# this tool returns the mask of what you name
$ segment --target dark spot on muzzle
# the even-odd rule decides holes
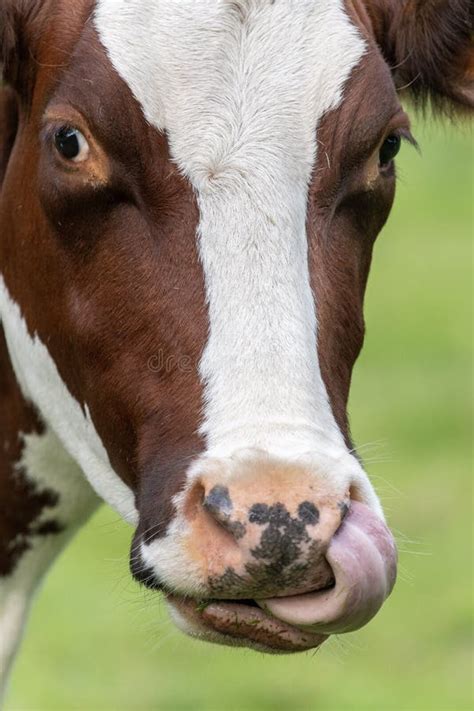
[[[298,510],[299,518],[307,524],[314,525],[318,523],[319,519],[319,512],[316,506],[312,502],[308,501],[304,501],[299,505]]]
[[[319,511],[311,501],[304,501],[299,505],[297,515],[293,517],[284,504],[279,502],[272,505],[257,503],[250,508],[248,518],[249,524],[255,524],[263,529],[261,535],[259,545],[251,550],[251,560],[245,566],[246,576],[237,573],[232,567],[228,567],[220,578],[213,577],[209,582],[216,594],[238,597],[244,594],[263,596],[267,591],[303,587],[310,578],[317,587],[319,582],[313,579],[317,573],[316,566],[321,554],[320,549],[321,543],[308,533],[307,526],[317,524],[319,520]],[[326,569],[321,575],[327,577]]]
[[[216,517],[220,519],[223,516],[229,516],[234,508],[230,497],[228,488],[221,485],[215,485],[205,497],[203,503],[203,507]]]
[[[269,521],[270,513],[270,508],[268,505],[259,503],[253,505],[250,510],[249,515],[249,522],[258,524],[263,525]]]
[[[254,559],[267,560],[274,573],[280,573],[284,568],[292,563],[299,557],[301,544],[310,540],[306,528],[307,523],[300,514],[298,518],[292,517],[284,505],[279,502],[271,506],[263,504],[255,504],[250,511],[249,518],[260,525],[267,525],[261,536],[260,545],[251,551]],[[303,507],[304,514],[309,513]]]
[[[202,504],[204,509],[225,529],[237,540],[243,537],[246,532],[246,528],[244,524],[237,520],[232,520],[233,504],[227,487],[222,485],[215,485],[205,497]]]

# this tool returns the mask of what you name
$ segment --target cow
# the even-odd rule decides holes
[[[451,0],[0,0],[0,56],[4,83],[0,93],[0,672],[4,683],[20,640],[33,593],[54,558],[103,500],[134,527],[129,566],[136,581],[164,595],[175,623],[187,634],[207,641],[277,653],[316,649],[329,635],[358,629],[374,616],[390,593],[396,578],[396,548],[379,500],[350,437],[347,404],[352,370],[364,339],[363,301],[374,242],[390,212],[395,190],[395,157],[403,142],[415,143],[401,99],[449,115],[468,113],[473,105],[470,2]]]

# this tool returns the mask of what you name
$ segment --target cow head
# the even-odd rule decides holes
[[[413,142],[397,89],[454,110],[469,106],[468,3],[317,0],[44,0],[4,0],[0,12],[0,49],[8,88],[2,95],[4,138],[0,160],[0,311],[18,382],[101,496],[136,526],[131,555],[132,574],[143,583],[166,593],[176,621],[187,633],[218,642],[250,645],[267,651],[298,650],[318,646],[328,633],[356,629],[372,617],[393,588],[397,555],[378,500],[351,443],[346,411],[352,369],[363,342],[363,299],[374,241],[390,212],[395,186],[394,158],[403,139]]]

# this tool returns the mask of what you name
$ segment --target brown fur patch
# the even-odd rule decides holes
[[[26,404],[20,392],[10,365],[2,327],[0,326],[0,510],[0,578],[11,574],[24,553],[30,548],[35,538],[51,535],[61,532],[62,528],[54,518],[44,520],[44,512],[53,511],[58,502],[57,493],[46,489],[39,491],[16,464],[21,459],[22,441],[19,433],[41,432],[42,428],[34,410]]]
[[[470,0],[376,0],[364,3],[372,21],[374,34],[392,70],[395,82],[399,90],[413,100],[416,106],[423,108],[430,104],[435,111],[451,114],[455,111],[465,111],[474,109],[474,52],[472,38],[474,7]]]
[[[18,127],[18,106],[16,93],[9,87],[0,87],[0,186],[3,181],[11,151],[12,151]]]

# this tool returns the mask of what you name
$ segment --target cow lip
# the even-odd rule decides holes
[[[310,650],[319,646],[327,639],[328,635],[301,630],[294,626],[280,620],[261,608],[252,600],[210,600],[200,601],[168,593],[167,600],[195,628],[195,636],[205,639],[209,634],[209,639],[235,646],[252,646],[263,651],[274,653],[287,653]]]
[[[353,631],[366,624],[376,613],[392,590],[396,577],[397,553],[393,537],[384,521],[364,504],[354,501],[346,518],[332,539],[326,553],[326,558],[334,573],[334,586],[295,595],[258,599],[254,601],[236,600],[205,600],[201,602],[175,596],[167,597],[190,623],[186,626],[190,634],[223,643],[252,646],[267,651],[302,651],[319,646],[330,634]]]

